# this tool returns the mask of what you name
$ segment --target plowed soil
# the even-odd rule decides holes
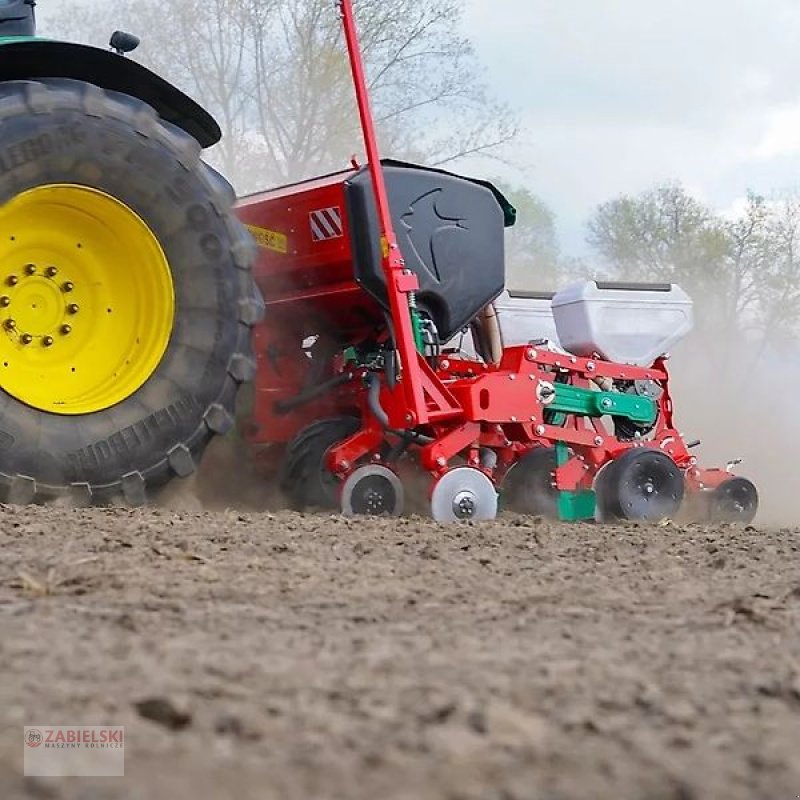
[[[731,527],[559,525],[511,515],[491,524],[444,527],[419,519],[364,521],[289,513],[93,510],[0,507],[0,797],[99,800],[106,798],[362,800],[455,800],[768,798],[794,800],[800,793],[800,530]],[[22,779],[23,724],[109,724],[126,726],[126,775],[123,779]]]

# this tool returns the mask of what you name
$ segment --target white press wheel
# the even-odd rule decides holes
[[[498,508],[498,496],[494,484],[484,473],[474,467],[462,466],[450,470],[437,480],[434,486],[431,498],[431,510],[434,520],[441,522],[493,520],[496,516]]]

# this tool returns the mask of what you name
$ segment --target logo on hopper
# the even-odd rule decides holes
[[[331,207],[315,210],[310,212],[309,216],[312,240],[316,242],[343,237],[344,233],[340,208],[338,207]]]
[[[443,235],[447,241],[454,231],[466,231],[467,227],[462,224],[463,218],[445,215],[439,210],[438,203],[443,191],[440,187],[422,196],[410,204],[409,210],[402,215],[401,224],[406,233],[406,239],[418,261],[437,281],[442,282],[437,256],[437,251],[444,255],[443,248],[447,246],[442,240]],[[414,225],[414,216],[418,217],[418,226]],[[437,226],[437,222],[443,223]]]

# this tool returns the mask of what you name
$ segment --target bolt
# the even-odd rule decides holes
[[[511,416],[510,420],[512,421],[510,422],[515,422],[517,421],[517,417],[515,416]]]
[[[598,436],[594,438],[594,443],[597,447],[603,444],[603,438],[599,436]]]
[[[58,272],[57,268],[54,266],[48,266],[45,271],[45,275],[48,277],[54,277]]]
[[[69,281],[67,281],[63,283],[61,288],[63,292],[68,293],[72,291],[74,287],[73,283]]]
[[[437,466],[442,467],[446,466],[447,462],[445,458],[441,456],[436,459],[436,462]]]
[[[540,425],[536,427],[536,434],[542,436],[540,435],[544,435],[545,431],[545,427],[542,425]]]
[[[348,469],[349,469],[350,465],[348,460],[343,460],[339,462],[339,466],[340,470],[344,471]]]
[[[60,331],[63,335],[68,335],[71,331],[72,329],[70,325],[66,324],[65,324],[61,326]]]
[[[536,381],[537,377],[533,374],[529,374],[529,376],[528,376],[530,381]]]
[[[532,349],[528,349],[526,353],[526,358],[531,361],[535,360],[537,358],[537,354],[536,350]]]
[[[16,324],[15,320],[11,319],[7,319],[4,323],[4,327],[8,330],[13,330],[16,328]]]
[[[509,380],[513,381],[516,379],[516,375],[512,373],[512,374],[509,375]]]
[[[601,407],[605,409],[610,409],[613,405],[613,404],[610,398],[605,398],[601,400]]]
[[[8,307],[10,303],[10,298],[7,296],[4,296],[0,297],[0,306],[4,307]]]
[[[45,347],[49,347],[53,344],[54,340],[52,336],[47,335],[43,337],[42,342],[42,343]]]
[[[586,366],[587,370],[591,372],[595,370],[596,366],[594,362],[593,361],[589,361]]]
[[[440,365],[441,369],[445,370],[449,369],[450,365],[450,364],[449,360],[445,359],[440,362]]]
[[[27,264],[24,268],[24,272],[28,275],[34,275],[36,272],[36,266],[33,264]]]
[[[19,280],[17,276],[13,275],[12,275],[7,278],[6,282],[8,286],[13,286],[17,285],[18,281]]]
[[[20,338],[23,345],[27,345],[31,343],[33,339],[32,335],[25,333],[27,334],[23,334]]]
[[[72,314],[76,314],[79,310],[79,306],[74,303],[67,305],[67,309],[68,313]]]

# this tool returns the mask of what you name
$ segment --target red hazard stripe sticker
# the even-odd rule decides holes
[[[311,211],[309,216],[312,239],[314,241],[322,241],[342,237],[344,233],[340,209],[339,207],[330,207]]]

